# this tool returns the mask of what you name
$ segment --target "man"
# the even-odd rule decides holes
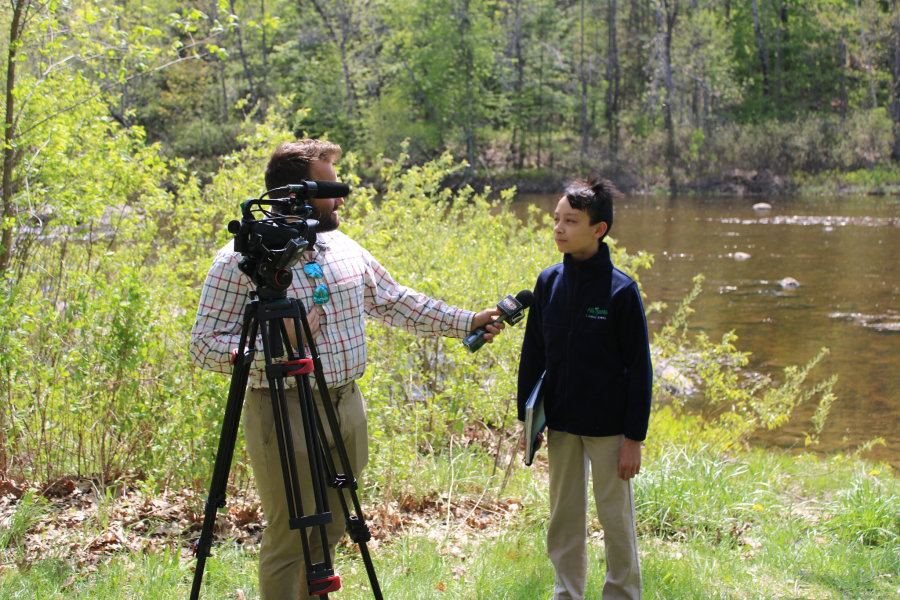
[[[386,270],[364,248],[339,231],[342,198],[311,199],[312,219],[318,220],[316,243],[293,269],[293,280],[287,295],[303,302],[322,366],[354,476],[358,478],[368,459],[367,423],[364,403],[356,382],[366,367],[365,315],[420,335],[439,335],[461,338],[480,325],[488,329],[487,342],[504,326],[490,324],[501,312],[495,308],[475,313],[450,306],[397,284]],[[259,579],[262,600],[308,599],[300,534],[289,529],[285,488],[274,428],[271,402],[263,372],[264,361],[259,352],[251,374],[243,412],[243,424],[247,447],[268,526],[264,534],[260,554]],[[230,375],[232,350],[238,347],[244,310],[253,284],[237,267],[241,255],[234,252],[233,241],[219,251],[205,281],[191,338],[191,354],[196,366]],[[306,180],[337,181],[333,163],[342,154],[339,145],[308,139],[279,145],[266,166],[265,179],[267,190]],[[309,467],[296,387],[288,390],[289,415],[304,509],[314,506],[310,481]],[[329,503],[336,521],[328,526],[328,547],[331,554],[345,529],[336,491],[329,488]],[[321,562],[323,554],[317,527],[310,530],[311,562]],[[327,426],[327,442],[334,456],[334,441]],[[288,325],[291,344],[297,347],[293,328]],[[322,400],[318,390],[313,392],[318,407]]]

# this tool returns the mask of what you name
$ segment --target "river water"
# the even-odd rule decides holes
[[[737,332],[737,349],[751,352],[749,368],[781,380],[784,366],[805,364],[824,346],[831,351],[810,374],[814,383],[837,373],[836,397],[817,450],[831,452],[853,448],[876,437],[883,437],[887,446],[877,446],[865,456],[900,467],[900,227],[900,200],[895,197],[628,197],[617,204],[611,236],[631,253],[642,249],[654,255],[655,266],[639,275],[648,302],[666,301],[668,310],[648,317],[651,339],[692,287],[692,277],[704,274],[703,291],[694,303],[690,322],[692,332],[705,331],[714,341],[730,330]],[[815,405],[798,409],[790,423],[775,432],[761,434],[754,441],[768,447],[801,448]],[[531,203],[552,214],[559,196],[520,195],[515,203],[520,209]],[[778,282],[790,276],[801,286],[787,290]],[[770,203],[772,210],[754,210],[754,203]],[[737,253],[748,254],[748,258],[734,258]]]

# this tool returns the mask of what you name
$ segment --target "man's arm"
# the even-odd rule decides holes
[[[246,304],[249,300],[247,292],[250,288],[249,278],[237,268],[237,255],[222,250],[216,257],[203,285],[196,318],[191,332],[190,347],[190,354],[195,365],[203,369],[231,375],[233,369],[231,365],[232,351],[238,347]],[[263,369],[265,364],[264,359],[259,352],[252,368]]]
[[[503,328],[503,324],[495,325],[489,324],[502,312],[495,308],[486,309],[477,313],[448,305],[442,301],[434,299],[397,283],[383,266],[369,254],[363,251],[368,264],[365,274],[365,310],[368,315],[376,317],[389,325],[399,327],[417,335],[440,335],[449,337],[462,338],[479,326],[485,326],[489,333],[484,338],[489,342]]]

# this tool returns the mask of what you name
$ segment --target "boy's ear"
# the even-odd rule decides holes
[[[596,239],[601,239],[606,233],[608,229],[608,225],[605,221],[601,221],[601,222],[595,225],[595,229],[594,236]]]

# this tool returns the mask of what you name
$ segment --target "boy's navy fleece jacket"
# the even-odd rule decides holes
[[[652,387],[652,370],[646,321],[637,283],[612,265],[608,246],[601,241],[598,253],[585,261],[576,261],[568,254],[564,254],[563,262],[545,269],[538,278],[534,291],[535,301],[529,310],[518,376],[518,419],[524,421],[526,401],[542,372],[546,371],[544,386],[544,401],[547,425],[551,429],[578,435],[599,437],[623,434],[630,439],[642,442],[646,436],[650,412]]]

